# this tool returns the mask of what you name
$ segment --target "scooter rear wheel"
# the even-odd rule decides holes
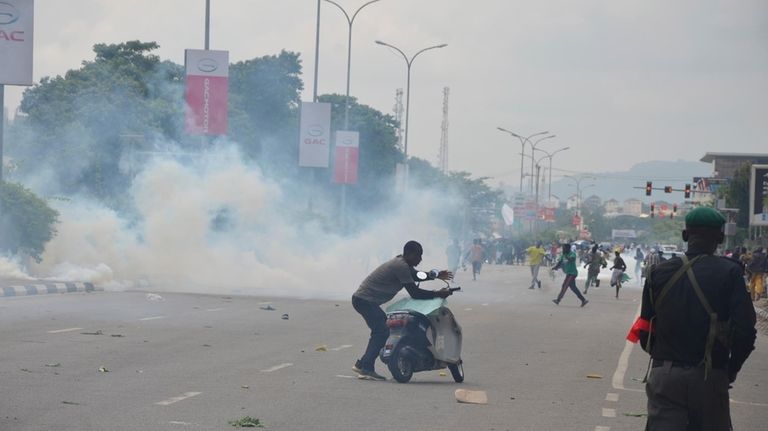
[[[449,364],[448,367],[453,377],[455,382],[460,383],[464,381],[464,377],[463,362],[461,359],[457,364]]]
[[[389,360],[387,365],[394,379],[400,383],[405,383],[409,382],[413,374],[413,365],[410,359],[403,355],[402,354],[401,350],[398,349],[395,353]]]

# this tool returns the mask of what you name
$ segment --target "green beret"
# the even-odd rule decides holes
[[[710,207],[698,207],[687,213],[685,220],[686,227],[721,228],[726,222],[725,217],[718,211]]]

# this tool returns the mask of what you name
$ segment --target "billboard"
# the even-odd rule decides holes
[[[359,151],[359,133],[352,131],[337,131],[336,135],[334,165],[334,182],[341,184],[356,184],[358,177]]]
[[[768,165],[752,165],[751,170],[749,201],[749,226],[768,226]]]
[[[33,46],[34,0],[1,0],[0,5],[0,84],[11,85],[33,85],[33,80],[32,72],[33,68]]]
[[[186,133],[194,135],[223,135],[227,133],[228,87],[228,51],[197,50],[187,49],[185,53],[186,83],[186,91],[185,96],[187,105],[186,114]]]
[[[302,102],[301,107],[299,140],[299,166],[308,167],[329,168],[331,105],[328,103],[324,103]]]

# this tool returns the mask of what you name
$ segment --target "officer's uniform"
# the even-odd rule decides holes
[[[731,430],[728,388],[750,353],[754,349],[756,315],[746,290],[741,268],[731,260],[713,255],[686,254],[685,258],[677,257],[655,265],[646,280],[643,291],[641,315],[634,327],[641,323],[637,336],[651,356],[651,368],[646,387],[648,399],[648,419],[646,430]],[[686,218],[686,227],[721,228],[725,221],[721,214],[710,208],[696,208]],[[713,330],[707,308],[716,314],[717,330]],[[690,261],[694,281],[681,268]],[[698,285],[708,304],[704,305],[694,285]],[[664,287],[679,272],[677,280]]]

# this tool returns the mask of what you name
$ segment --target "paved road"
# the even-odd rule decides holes
[[[542,290],[527,290],[527,267],[487,266],[476,283],[459,273],[465,291],[450,298],[450,306],[463,327],[466,382],[460,385],[434,371],[416,374],[411,383],[357,381],[350,369],[368,338],[362,321],[345,298],[337,302],[306,299],[253,298],[161,293],[163,301],[151,301],[141,292],[50,295],[0,299],[0,431],[31,430],[233,430],[227,422],[247,415],[261,419],[269,430],[599,430],[642,430],[644,419],[625,415],[645,412],[645,397],[640,380],[647,366],[647,356],[637,348],[629,348],[623,339],[638,310],[640,289],[629,285],[617,301],[607,287],[589,291],[590,305],[579,309],[577,300],[570,292],[559,306],[552,304],[557,282],[545,277]],[[735,430],[765,429],[768,418],[768,351],[765,337],[760,335],[758,347],[732,392]],[[459,387],[488,391],[489,405],[458,405],[452,393]],[[260,310],[269,301],[276,311]],[[322,344],[328,351],[315,351]],[[590,373],[603,378],[586,378]]]

